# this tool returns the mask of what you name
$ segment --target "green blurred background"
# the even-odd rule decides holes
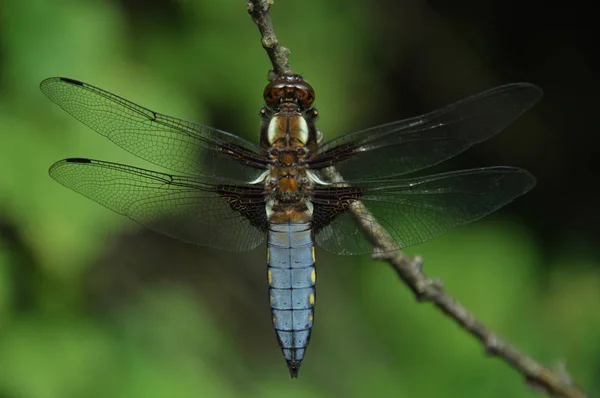
[[[534,397],[519,375],[497,359],[486,359],[481,346],[429,305],[419,305],[387,264],[375,262],[368,257],[336,257],[318,250],[318,299],[314,333],[298,380],[291,381],[272,329],[267,294],[264,247],[241,255],[195,247],[152,233],[55,183],[46,175],[49,164],[66,157],[88,157],[151,167],[88,129],[47,100],[37,87],[48,76],[65,76],[86,81],[160,112],[204,123],[257,141],[262,93],[270,66],[256,28],[245,11],[246,1],[36,0],[2,0],[0,10],[0,398],[141,397],[323,397],[327,396],[462,397]],[[521,166],[538,176],[536,189],[489,217],[408,251],[424,255],[427,274],[444,279],[447,289],[493,329],[536,358],[550,365],[563,361],[574,378],[590,392],[600,392],[600,252],[597,245],[600,195],[597,191],[597,113],[599,81],[593,12],[584,8],[548,8],[544,2],[377,0],[364,1],[278,0],[271,15],[281,42],[292,50],[292,68],[305,75],[316,89],[320,128],[329,138],[358,129],[423,113],[494,86],[515,81],[531,81],[546,90],[543,101],[498,136],[434,170],[499,165]]]

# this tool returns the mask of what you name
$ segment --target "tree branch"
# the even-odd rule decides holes
[[[275,0],[249,0],[247,9],[254,22],[260,30],[262,46],[266,51],[270,59],[274,69],[269,74],[269,80],[272,81],[281,76],[294,74],[289,65],[289,56],[290,52],[287,48],[280,46],[271,21],[269,14],[270,9]]]
[[[428,278],[422,271],[423,261],[421,257],[410,258],[399,251],[387,252],[381,251],[373,256],[376,259],[387,261],[396,271],[398,275],[410,288],[419,302],[430,302],[461,326],[465,330],[482,343],[488,355],[499,357],[524,376],[527,383],[533,388],[544,392],[553,397],[583,398],[589,396],[573,384],[568,374],[562,369],[555,371],[546,368],[538,362],[520,351],[487,327],[462,305],[457,301],[444,289],[442,280]]]
[[[402,253],[398,245],[382,226],[377,221],[362,202],[358,201],[350,205],[350,210],[356,217],[364,232],[374,246],[374,259],[388,262],[395,270],[400,278],[412,291],[419,302],[430,302],[474,337],[481,342],[487,354],[503,359],[508,365],[523,375],[527,384],[533,388],[544,392],[553,397],[584,398],[589,396],[574,384],[565,369],[550,370],[532,358],[521,352],[482,323],[469,311],[446,291],[441,280],[428,278],[423,272],[423,259],[419,256],[411,258]],[[289,66],[289,50],[279,45],[268,13],[275,0],[248,0],[248,11],[261,32],[263,45],[271,60],[275,77],[293,73]],[[333,182],[343,183],[343,177],[331,166],[325,170],[326,176]]]

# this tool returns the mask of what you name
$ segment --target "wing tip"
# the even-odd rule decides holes
[[[94,162],[90,159],[86,158],[67,158],[58,161],[54,163],[49,167],[48,171],[49,175],[53,178],[55,178],[55,175],[53,173],[56,169],[66,163],[71,163],[90,164]]]
[[[63,82],[79,86],[83,86],[84,84],[83,82],[73,79],[65,77],[58,77],[57,79]]]
[[[50,77],[45,79],[40,82],[40,88],[44,93],[44,87],[57,82],[61,82],[77,86],[83,86],[86,84],[85,83],[77,80],[65,77]]]
[[[68,159],[64,159],[63,162],[70,163],[92,163],[92,160],[87,158],[66,158]]]
[[[533,83],[527,82],[518,82],[514,83],[507,84],[519,90],[525,90],[529,92],[531,96],[531,100],[530,101],[532,106],[543,97],[544,93],[543,89],[539,86]]]
[[[520,169],[523,174],[527,179],[527,184],[525,188],[524,194],[530,191],[535,187],[537,183],[537,179],[536,178],[532,173],[527,170],[523,169]]]
[[[516,197],[523,195],[528,192],[536,186],[537,180],[535,176],[529,171],[525,169],[519,167],[511,166],[494,166],[492,167],[487,167],[476,169],[466,170],[464,171],[469,171],[480,170],[478,171],[494,170],[500,173],[510,177],[519,179],[523,182],[522,186],[524,190]]]

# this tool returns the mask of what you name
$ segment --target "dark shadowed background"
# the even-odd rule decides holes
[[[497,359],[487,359],[479,345],[429,305],[418,305],[388,265],[362,257],[336,257],[318,250],[318,299],[313,336],[298,380],[291,381],[272,329],[267,294],[264,246],[247,254],[226,253],[189,245],[152,233],[52,181],[46,173],[50,163],[65,157],[88,157],[152,168],[71,118],[39,93],[38,83],[48,76],[67,76],[94,84],[152,109],[226,130],[257,141],[263,87],[270,67],[256,28],[245,11],[246,1],[176,1],[5,0],[0,6],[0,396],[10,398],[303,396],[490,397],[535,397],[518,375]],[[600,211],[597,122],[600,86],[596,13],[582,6],[551,8],[542,1],[362,1],[277,1],[271,14],[281,43],[290,48],[292,69],[305,75],[316,90],[321,129],[329,138],[358,129],[420,114],[503,83],[528,81],[543,87],[546,97],[501,134],[431,171],[510,164],[528,169],[539,179],[536,189],[487,218],[455,230],[441,238],[407,250],[425,257],[425,272],[443,279],[448,290],[493,329],[548,366],[565,363],[572,376],[590,392],[600,392],[600,250],[598,246]]]

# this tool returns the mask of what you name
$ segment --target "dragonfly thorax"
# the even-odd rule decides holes
[[[304,117],[299,114],[295,114],[291,115],[275,115],[270,121],[267,130],[267,140],[271,147],[283,150],[296,150],[305,146],[309,140],[309,130],[308,125]]]
[[[303,201],[310,197],[310,193],[313,187],[313,182],[309,177],[309,173],[304,166],[272,166],[269,174],[265,180],[265,191],[270,198],[282,203],[295,203]]]

